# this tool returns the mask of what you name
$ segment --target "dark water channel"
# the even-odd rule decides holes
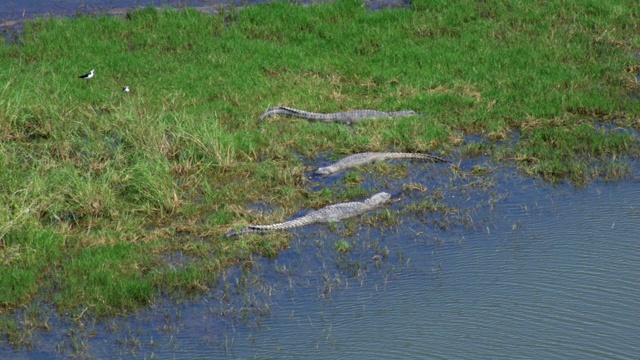
[[[62,358],[77,353],[97,358],[323,358],[544,359],[639,359],[640,346],[640,173],[620,182],[597,182],[581,190],[568,185],[554,186],[519,176],[512,168],[493,168],[488,175],[454,175],[445,166],[429,164],[399,162],[370,167],[364,174],[364,186],[403,195],[405,199],[389,208],[389,214],[399,214],[397,224],[380,228],[356,220],[335,226],[319,225],[292,232],[291,247],[272,260],[255,258],[251,268],[231,268],[223,277],[219,288],[200,298],[178,304],[165,300],[133,316],[88,325],[82,330],[53,331],[36,336],[34,351],[16,351],[5,346],[0,349],[0,358]],[[318,180],[318,186],[341,187],[343,176]],[[432,212],[418,206],[424,201],[442,204],[448,209]],[[351,252],[339,253],[335,244],[344,240],[353,246]],[[402,176],[376,175],[390,170]],[[425,192],[414,190],[419,183],[427,188]],[[378,215],[373,222],[382,223],[386,217]],[[462,168],[469,170],[474,163],[463,163]]]

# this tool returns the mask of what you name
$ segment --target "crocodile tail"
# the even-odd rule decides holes
[[[279,106],[277,107],[271,108],[267,110],[260,116],[259,121],[260,123],[266,118],[273,115],[282,114],[286,114],[286,110],[283,107]]]
[[[427,154],[420,154],[422,158],[432,160],[430,161],[441,163],[446,163],[451,164],[451,162],[450,161],[443,158],[438,157],[433,155]]]
[[[295,117],[303,119],[310,121],[318,121],[322,122],[333,121],[330,113],[329,115],[325,114],[318,113],[305,111],[292,108],[285,107],[281,107],[284,112],[287,116]]]
[[[230,230],[225,234],[227,238],[237,237],[244,234],[251,233],[263,233],[268,231],[270,229],[264,228],[260,227],[262,226],[256,225],[250,225],[238,230]]]
[[[403,158],[408,159],[421,160],[425,160],[438,163],[452,163],[447,160],[430,154],[422,153],[391,153],[385,158],[390,159],[401,159]]]
[[[316,113],[309,112],[292,108],[282,106],[279,106],[269,109],[262,114],[259,120],[261,122],[267,117],[275,115],[282,115],[290,117],[296,117],[304,119],[311,121],[324,121],[325,115]]]

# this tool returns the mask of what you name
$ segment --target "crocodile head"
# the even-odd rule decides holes
[[[335,169],[337,168],[333,166],[328,166],[324,167],[321,167],[317,169],[314,173],[315,175],[324,176],[326,176],[334,173],[339,169]]]
[[[376,206],[381,205],[385,203],[390,200],[391,196],[389,193],[384,192],[380,192],[380,193],[375,194],[366,200],[365,199],[365,203],[372,206]]]

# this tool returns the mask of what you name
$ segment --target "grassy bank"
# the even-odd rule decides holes
[[[216,16],[184,11],[146,9],[121,18],[97,17],[33,21],[26,28],[22,45],[0,47],[0,329],[8,334],[31,331],[30,325],[15,325],[14,310],[44,303],[78,316],[115,314],[149,304],[159,292],[180,296],[208,289],[220,268],[249,259],[256,252],[270,257],[287,244],[284,236],[251,237],[231,241],[221,237],[227,229],[250,221],[280,221],[301,209],[318,207],[364,195],[356,190],[310,192],[301,156],[312,159],[325,150],[337,156],[363,151],[427,151],[447,158],[487,153],[499,161],[517,165],[528,174],[552,181],[569,181],[581,186],[598,177],[614,179],[628,175],[628,157],[637,156],[638,142],[632,130],[640,128],[637,76],[640,63],[640,5],[635,1],[551,1],[532,4],[527,1],[412,1],[412,8],[368,12],[359,1],[342,0],[330,5],[298,6],[282,3],[225,11]],[[427,117],[361,123],[351,127],[274,117],[258,124],[260,113],[277,104],[313,111],[330,112],[361,108],[388,110],[411,109]],[[263,201],[277,210],[266,219],[248,211],[247,204]],[[94,67],[97,76],[87,82],[76,77]],[[480,135],[486,143],[466,143],[465,135]],[[33,328],[40,328],[46,316],[33,316]],[[190,260],[178,266],[171,260],[178,254]],[[126,84],[133,90],[128,95],[119,91]]]

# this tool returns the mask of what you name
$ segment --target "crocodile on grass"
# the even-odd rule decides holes
[[[330,205],[315,211],[311,211],[305,216],[285,222],[268,225],[249,225],[237,231],[231,230],[226,233],[226,237],[232,237],[247,233],[262,233],[274,230],[285,230],[304,226],[316,223],[337,222],[343,219],[353,217],[378,208],[390,202],[391,195],[385,192],[380,192],[363,201],[355,202],[347,202]]]
[[[316,175],[327,176],[343,170],[366,164],[373,162],[395,159],[400,159],[423,160],[442,163],[450,163],[449,161],[438,157],[427,154],[419,153],[384,152],[377,153],[375,152],[367,152],[348,156],[329,166],[318,168],[315,172]]]
[[[260,117],[259,121],[261,122],[267,117],[275,115],[284,115],[290,117],[295,117],[304,119],[315,122],[335,122],[347,124],[349,125],[362,120],[367,119],[394,118],[398,118],[412,116],[422,116],[411,110],[385,112],[373,110],[356,110],[324,114],[320,113],[309,112],[287,107],[279,106],[266,110]]]

